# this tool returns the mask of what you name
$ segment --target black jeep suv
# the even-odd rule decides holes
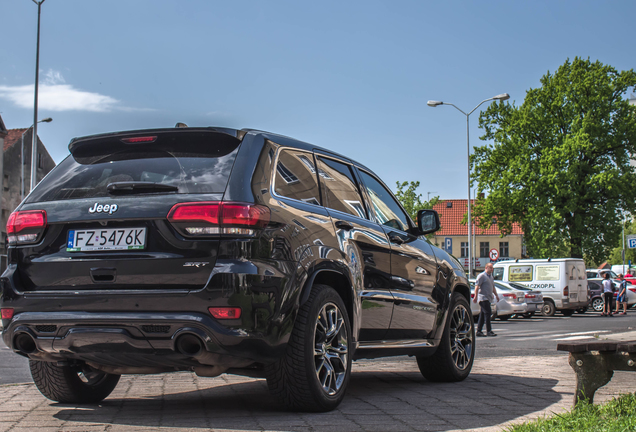
[[[8,268],[1,277],[3,340],[9,348],[28,358],[33,378],[42,395],[57,402],[94,403],[108,397],[122,374],[149,374],[188,370],[208,378],[224,373],[266,378],[271,391],[287,408],[323,412],[334,408],[342,401],[350,377],[352,360],[397,355],[414,355],[424,378],[435,381],[460,381],[470,373],[474,356],[474,334],[468,281],[459,262],[427,241],[424,235],[439,229],[439,216],[432,210],[420,210],[416,226],[386,186],[371,170],[348,158],[319,147],[269,132],[220,128],[177,128],[110,133],[73,139],[69,145],[70,154],[34,190],[8,219]]]

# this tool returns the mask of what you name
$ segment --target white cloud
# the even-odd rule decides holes
[[[45,73],[44,82],[44,83],[49,85],[62,84],[66,82],[60,72],[50,69]]]
[[[38,103],[39,108],[54,111],[70,111],[74,110],[81,111],[103,112],[113,110],[119,102],[119,101],[111,97],[95,93],[88,92],[76,89],[73,86],[65,84],[43,84],[39,86]],[[0,98],[8,99],[21,108],[32,108],[34,100],[34,85],[25,85],[23,86],[0,86]]]
[[[106,112],[115,110],[126,111],[153,111],[149,109],[140,109],[120,106],[120,101],[109,96],[77,89],[66,83],[61,73],[53,70],[48,70],[44,75],[43,83],[38,87],[38,107],[43,110],[58,111],[77,111]],[[0,86],[0,98],[9,100],[19,107],[29,109],[33,107],[34,97],[34,85],[14,86]]]

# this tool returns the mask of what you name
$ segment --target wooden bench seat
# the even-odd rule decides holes
[[[587,400],[589,403],[593,403],[594,394],[596,390],[609,382],[615,370],[636,372],[636,341],[576,341],[578,342],[561,343],[557,344],[557,350],[569,352],[569,363],[576,374],[577,382],[574,401],[575,407],[579,402]]]

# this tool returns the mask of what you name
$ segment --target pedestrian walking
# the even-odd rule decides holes
[[[611,281],[609,272],[604,272],[604,280],[602,281],[603,293],[604,306],[602,316],[612,316],[611,305],[611,301],[613,297],[614,286],[612,281]]]
[[[623,274],[618,274],[618,280],[620,281],[618,291],[616,309],[615,313],[618,315],[621,303],[623,306],[623,311],[621,315],[627,314],[627,299],[626,297],[627,283],[624,279]]]
[[[475,283],[476,287],[473,302],[479,302],[480,308],[480,312],[478,322],[478,329],[476,336],[481,337],[486,336],[498,336],[492,331],[491,320],[491,315],[492,313],[491,304],[494,300],[495,296],[498,303],[499,297],[495,287],[493,275],[493,263],[488,263],[485,267],[485,271],[478,276]],[[487,333],[485,335],[482,331],[484,323],[486,326]]]

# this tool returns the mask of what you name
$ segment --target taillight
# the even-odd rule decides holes
[[[207,236],[221,234],[254,236],[256,229],[264,228],[270,221],[270,209],[264,206],[244,203],[224,202],[201,202],[199,203],[180,203],[173,206],[167,216],[168,220],[186,236]]]
[[[471,295],[471,299],[474,299],[475,294],[473,292]]]
[[[636,288],[629,288],[629,291],[636,293]]]
[[[504,293],[503,296],[505,298],[512,298],[516,299],[516,294],[512,293]]]
[[[12,319],[14,314],[14,309],[12,308],[2,308],[1,310],[0,308],[1,314],[1,318],[4,319]]]
[[[532,294],[525,294],[525,298],[529,298],[532,299],[536,298],[536,295]]]
[[[10,245],[34,243],[38,241],[40,236],[43,232],[47,224],[46,210],[30,210],[28,211],[17,211],[12,213],[9,217],[6,228],[7,234],[7,240]]]
[[[121,141],[128,144],[150,143],[156,141],[157,137],[158,136],[143,136],[145,137],[140,137],[122,138]]]
[[[564,297],[568,297],[569,295],[569,288],[567,287],[566,286],[563,290],[563,295]]]
[[[236,319],[240,318],[241,314],[241,307],[209,307],[209,311],[212,316],[217,319]]]

